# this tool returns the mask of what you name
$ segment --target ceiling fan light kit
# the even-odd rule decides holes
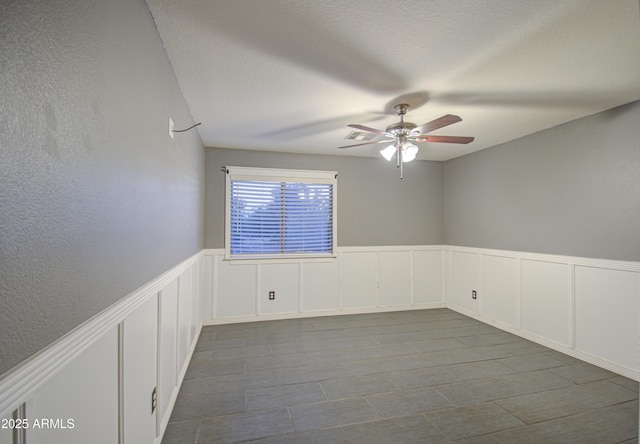
[[[400,169],[400,178],[404,177],[402,164],[416,159],[419,148],[411,142],[425,142],[448,143],[467,144],[474,140],[474,137],[447,136],[428,136],[427,133],[461,121],[460,116],[446,115],[419,126],[413,123],[404,121],[404,116],[409,108],[409,104],[398,104],[393,107],[401,121],[390,125],[384,131],[356,124],[350,124],[349,127],[369,132],[385,137],[386,139],[339,147],[340,149],[357,147],[365,145],[394,142],[379,152],[387,161],[391,161],[394,155],[397,155],[397,165]]]
[[[398,155],[402,157],[402,161],[406,163],[410,162],[416,158],[418,151],[418,147],[408,142],[403,142],[405,143],[399,144],[394,143],[379,151],[380,153],[387,161],[391,161],[394,155],[398,153]]]
[[[394,155],[396,154],[397,148],[395,145],[390,145],[385,148],[381,150],[380,149],[380,153],[387,161],[391,161]]]
[[[415,159],[419,150],[417,146],[409,143],[407,143],[403,145],[402,150],[402,154],[403,162],[409,162]]]

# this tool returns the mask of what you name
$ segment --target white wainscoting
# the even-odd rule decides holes
[[[445,306],[505,330],[640,381],[640,263],[452,246],[386,246],[382,247],[340,247],[335,260],[315,262],[290,261],[268,262],[225,262],[223,249],[204,251],[203,272],[207,289],[205,324],[216,324],[337,314],[441,307]],[[276,291],[276,300],[268,300],[268,291]],[[475,289],[476,299],[471,298]]]
[[[158,444],[163,435],[202,325],[201,263],[203,258],[200,252],[132,293],[4,375],[0,380],[0,418],[10,418],[18,408],[25,407],[26,419],[30,426],[23,437],[29,444],[120,443]],[[14,443],[13,435],[5,430],[0,435],[0,444]],[[158,407],[152,413],[152,393],[157,386]]]
[[[463,247],[447,246],[446,299],[447,307],[554,349],[634,379],[640,382],[640,263]],[[471,298],[471,290],[478,292],[476,301]]]
[[[203,270],[205,287],[210,299],[203,304],[207,309],[205,324],[214,324],[272,319],[381,311],[444,307],[444,258],[442,246],[385,246],[381,247],[340,247],[335,259],[311,261],[293,260],[263,261],[224,261],[224,249],[204,250]],[[269,300],[269,291],[275,291],[275,300]]]
[[[45,419],[56,421],[57,428],[26,430],[26,438],[30,444],[135,442],[160,443],[203,323],[216,324],[312,316],[447,307],[513,333],[640,381],[640,263],[450,246],[387,246],[383,247],[341,247],[335,259],[319,261],[224,262],[224,250],[203,250],[123,299],[0,378],[0,417],[9,419],[18,408],[25,406],[28,421]],[[157,411],[151,413],[151,394],[156,386],[158,397]],[[13,443],[12,434],[0,430],[0,444]],[[71,418],[74,428],[61,429]],[[276,299],[270,302],[268,291],[275,291]],[[474,289],[478,298],[470,297]]]

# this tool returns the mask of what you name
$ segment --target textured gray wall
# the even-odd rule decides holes
[[[447,244],[634,261],[640,261],[640,101],[552,128],[518,140],[446,162],[444,167],[445,187],[445,240]]]
[[[178,127],[193,123],[144,0],[23,0],[3,2],[0,18],[0,202],[0,374],[155,277],[199,251],[203,246],[204,149],[196,131],[177,135],[174,143],[168,136],[168,115],[172,115]]]
[[[381,158],[373,158],[275,153],[271,152],[206,148],[206,185],[205,244],[207,248],[224,248],[225,175],[219,170],[223,166],[241,166],[338,171],[338,246],[410,245],[443,244],[443,193],[442,162],[415,161],[405,165],[405,179],[399,180],[399,172],[395,165]]]

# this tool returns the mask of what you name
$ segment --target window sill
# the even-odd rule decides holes
[[[225,256],[224,260],[228,262],[232,265],[253,264],[272,264],[295,263],[314,263],[332,262],[337,259],[337,254],[332,254],[330,255],[315,256],[303,255],[286,255],[263,257],[258,257],[254,256],[248,257],[229,257]]]

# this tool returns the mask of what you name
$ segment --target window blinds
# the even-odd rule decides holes
[[[332,255],[334,247],[334,183],[323,183],[323,181],[302,178],[254,177],[236,177],[232,175],[228,183],[229,191],[228,224],[229,258],[291,255]]]

